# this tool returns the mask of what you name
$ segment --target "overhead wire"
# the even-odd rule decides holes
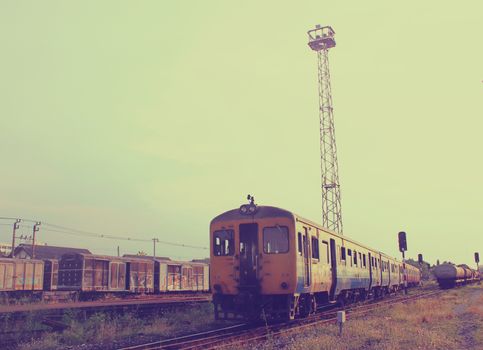
[[[5,217],[0,217],[1,220],[15,220],[19,219],[22,221],[36,223],[41,222],[41,226],[43,231],[68,234],[71,235],[82,236],[96,238],[100,238],[120,240],[142,242],[151,242],[154,240],[152,239],[134,238],[123,236],[114,235],[95,232],[82,230],[77,229],[59,225],[49,223],[36,220],[19,218]],[[181,243],[171,242],[155,238],[157,243],[167,245],[187,248],[207,250],[208,248],[206,247]],[[0,225],[12,225],[8,224],[0,223]],[[21,227],[30,227],[25,225],[21,225]]]

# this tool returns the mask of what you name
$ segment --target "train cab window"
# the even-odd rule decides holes
[[[298,234],[298,253],[301,257],[302,255],[302,251],[303,247],[302,242],[302,235],[299,231]]]
[[[273,227],[265,227],[263,230],[263,235],[264,253],[270,254],[274,254],[285,253],[289,251],[289,242],[288,227],[284,226],[278,226]]]
[[[230,256],[234,254],[234,230],[220,230],[214,232],[213,243],[213,250],[215,256]]]
[[[326,261],[328,265],[329,263],[329,253],[328,242],[326,241],[322,241],[321,251],[322,257],[322,261]]]
[[[317,237],[311,237],[312,251],[312,258],[320,261],[319,246],[319,241]]]

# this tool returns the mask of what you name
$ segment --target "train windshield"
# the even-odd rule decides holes
[[[214,232],[213,241],[213,251],[215,256],[230,256],[234,254],[234,230],[220,230]]]
[[[276,226],[274,227],[265,227],[263,230],[264,253],[273,254],[284,253],[288,252],[289,248],[289,243],[288,228],[284,226]]]

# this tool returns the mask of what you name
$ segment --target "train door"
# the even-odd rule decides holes
[[[310,286],[311,282],[310,267],[311,259],[309,245],[309,236],[307,228],[303,228],[305,229],[305,233],[303,237],[303,244],[304,266],[304,286]]]
[[[373,271],[372,260],[372,256],[370,252],[368,252],[368,257],[369,275],[369,291],[370,291],[373,285]]]
[[[391,270],[391,264],[389,260],[387,262],[388,278],[388,287],[390,288],[392,284],[391,281],[392,283],[391,279],[392,277]]]
[[[337,261],[336,246],[335,241],[334,239],[330,239],[330,260],[331,266],[332,282],[330,290],[330,299],[333,300],[335,295],[336,288],[337,282]]]
[[[240,286],[253,286],[257,285],[258,253],[258,224],[253,223],[251,224],[239,224],[240,250]]]

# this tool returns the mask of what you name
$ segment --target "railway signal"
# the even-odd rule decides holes
[[[405,294],[408,294],[407,283],[407,272],[405,258],[405,251],[407,251],[407,245],[406,234],[404,231],[400,231],[398,234],[399,249],[402,254],[403,266],[403,270],[404,288]]]
[[[418,261],[419,265],[422,265],[424,261],[423,260],[423,256],[422,254],[418,254]]]
[[[407,247],[406,234],[404,231],[402,231],[398,233],[399,248],[400,252],[402,252],[404,257],[404,252],[407,251]]]

